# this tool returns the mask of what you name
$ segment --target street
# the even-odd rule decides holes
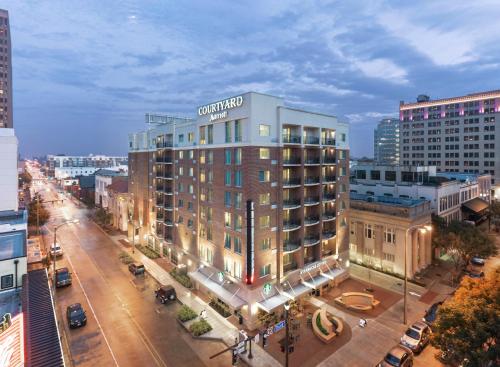
[[[207,357],[215,351],[224,349],[224,344],[216,342],[194,340],[178,324],[175,318],[179,304],[162,305],[154,299],[154,290],[158,285],[155,280],[148,275],[135,277],[128,272],[127,268],[118,258],[120,251],[105,233],[94,223],[87,218],[87,211],[76,205],[66,196],[64,202],[46,205],[52,216],[46,227],[48,232],[45,238],[47,244],[52,243],[54,226],[68,220],[78,219],[79,223],[62,226],[57,232],[57,242],[62,246],[64,253],[63,257],[57,259],[57,268],[67,266],[73,274],[73,285],[56,291],[56,307],[60,326],[69,346],[70,358],[74,366],[185,366],[230,366],[230,355],[225,355],[209,361]],[[66,306],[76,302],[81,303],[87,313],[88,322],[86,326],[79,329],[69,330],[65,316]],[[50,185],[50,191],[41,191],[45,200],[52,200],[62,196]]]

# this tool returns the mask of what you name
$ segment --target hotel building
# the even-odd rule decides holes
[[[199,107],[195,120],[148,114],[145,119],[151,126],[148,131],[130,135],[129,156],[130,193],[133,204],[131,211],[131,233],[186,271],[199,289],[205,292],[232,311],[240,314],[248,328],[258,327],[258,312],[272,312],[289,301],[333,285],[347,276],[348,250],[349,166],[348,125],[337,121],[337,117],[286,107],[282,98],[252,92]]]
[[[11,49],[11,43],[9,19],[8,11],[0,9],[0,128],[13,128],[13,114],[12,91],[12,72]]]
[[[399,164],[400,145],[400,123],[399,119],[384,118],[380,121],[374,131],[374,158],[377,163],[394,164]]]
[[[416,103],[400,103],[400,160],[403,165],[424,165],[437,166],[438,172],[459,172],[481,174],[485,173],[492,175],[492,183],[500,182],[500,160],[496,160],[500,153],[500,135],[495,133],[496,121],[499,117],[500,107],[500,90],[435,100],[423,95],[418,96]]]

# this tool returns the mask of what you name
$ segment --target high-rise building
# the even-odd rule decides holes
[[[299,301],[304,296],[334,286],[347,275],[348,253],[349,162],[348,125],[337,121],[336,117],[286,107],[282,98],[252,92],[198,107],[196,120],[182,119],[159,115],[147,115],[147,121],[152,127],[145,132],[130,135],[129,156],[130,192],[133,203],[131,224],[134,242],[145,243],[187,272],[198,289],[207,293],[230,312],[239,312],[248,328],[256,328],[259,312],[272,312],[292,299]]]
[[[9,20],[8,11],[0,9],[0,128],[13,128],[12,88],[12,74],[11,51],[11,42]]]
[[[438,172],[459,172],[481,174],[486,173],[492,175],[492,182],[500,182],[500,160],[496,160],[500,155],[500,134],[495,133],[496,121],[499,117],[500,107],[500,90],[496,90],[443,99],[431,100],[428,96],[420,95],[415,103],[400,103],[400,160],[403,165],[426,165],[437,166]]]
[[[374,132],[374,158],[376,162],[387,164],[399,164],[399,137],[399,119],[385,118],[379,122]]]

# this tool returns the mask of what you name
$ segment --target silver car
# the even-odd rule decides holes
[[[56,244],[52,244],[50,252],[52,257],[59,257],[63,255],[63,250],[59,243],[54,243]]]
[[[397,345],[392,348],[386,355],[382,361],[377,364],[377,367],[409,367],[413,366],[413,354],[411,350],[401,345]]]
[[[429,342],[430,338],[431,330],[429,326],[425,323],[421,321],[417,321],[419,322],[414,323],[411,327],[407,329],[405,333],[401,338],[400,344],[412,350],[416,354],[421,352]]]

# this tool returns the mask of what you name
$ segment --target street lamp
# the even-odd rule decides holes
[[[407,320],[407,283],[408,279],[407,272],[407,260],[408,256],[407,253],[408,251],[407,246],[407,242],[408,236],[410,231],[414,229],[419,229],[422,233],[426,233],[427,231],[431,232],[432,231],[432,227],[431,225],[427,225],[419,224],[420,225],[415,225],[410,227],[406,230],[405,237],[404,260],[404,317],[403,321],[406,326]],[[412,243],[413,245],[413,240]]]
[[[56,257],[55,250],[57,235],[57,230],[61,227],[68,224],[74,224],[79,223],[79,219],[74,219],[76,220],[72,220],[66,221],[58,225],[54,228],[54,235],[53,250],[51,251],[53,259],[53,270],[54,282],[53,280],[54,293],[55,295],[56,285]]]
[[[289,312],[290,306],[289,302],[284,303],[285,313],[285,367],[288,367],[289,363],[289,319],[288,321],[289,316]]]

